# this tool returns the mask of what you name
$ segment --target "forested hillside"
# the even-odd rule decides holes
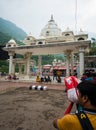
[[[4,52],[2,48],[6,45],[6,44],[9,40],[13,38],[17,43],[18,44],[20,45],[23,44],[20,40],[23,40],[25,38],[26,34],[22,29],[18,27],[13,23],[4,19],[0,18],[0,60],[2,60],[8,59],[8,54],[5,50]],[[0,62],[1,65],[1,61]]]
[[[26,34],[26,32],[25,32],[20,28],[18,27],[13,23],[2,18],[0,18],[0,32],[6,35],[11,36],[11,37],[16,39],[19,40],[23,40],[25,38]]]
[[[6,46],[5,45],[12,37],[5,33],[1,32],[0,33],[0,45]]]

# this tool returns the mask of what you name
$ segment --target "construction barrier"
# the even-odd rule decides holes
[[[38,85],[40,86],[33,85],[29,87],[29,90],[47,90],[48,89],[47,86],[42,86]]]

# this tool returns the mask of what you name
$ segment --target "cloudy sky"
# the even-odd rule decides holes
[[[51,14],[53,14],[54,19],[58,26],[63,31],[68,27],[75,32],[80,30],[80,28],[84,31],[96,33],[96,0],[5,0],[0,0],[0,17],[5,18],[3,19],[9,20],[14,23],[28,33],[31,32],[34,37],[38,37],[40,33],[42,28],[46,25],[49,20],[50,20]],[[76,1],[77,1],[77,7],[76,5]]]

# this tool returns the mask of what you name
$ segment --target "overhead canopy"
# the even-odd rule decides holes
[[[79,47],[83,47],[89,49],[87,48],[91,46],[90,45],[91,41],[89,40],[85,40],[87,41],[82,41],[68,42],[53,43],[47,44],[33,45],[24,46],[12,47],[4,47],[4,51],[5,50],[9,52],[11,51],[12,53],[12,51],[16,53],[17,54],[22,54],[22,55],[28,52],[32,53],[32,55],[40,55],[55,54],[61,54],[65,52],[63,51],[70,50],[78,51]]]
[[[66,67],[64,66],[55,66],[54,65],[53,70],[66,70]],[[73,69],[76,70],[77,69],[74,65]],[[71,70],[71,67],[70,68]]]
[[[66,70],[66,67],[64,66],[55,66],[54,65],[53,70]]]

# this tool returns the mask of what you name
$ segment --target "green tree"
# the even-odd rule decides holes
[[[89,54],[90,55],[96,55],[96,38],[91,38],[91,48]]]

